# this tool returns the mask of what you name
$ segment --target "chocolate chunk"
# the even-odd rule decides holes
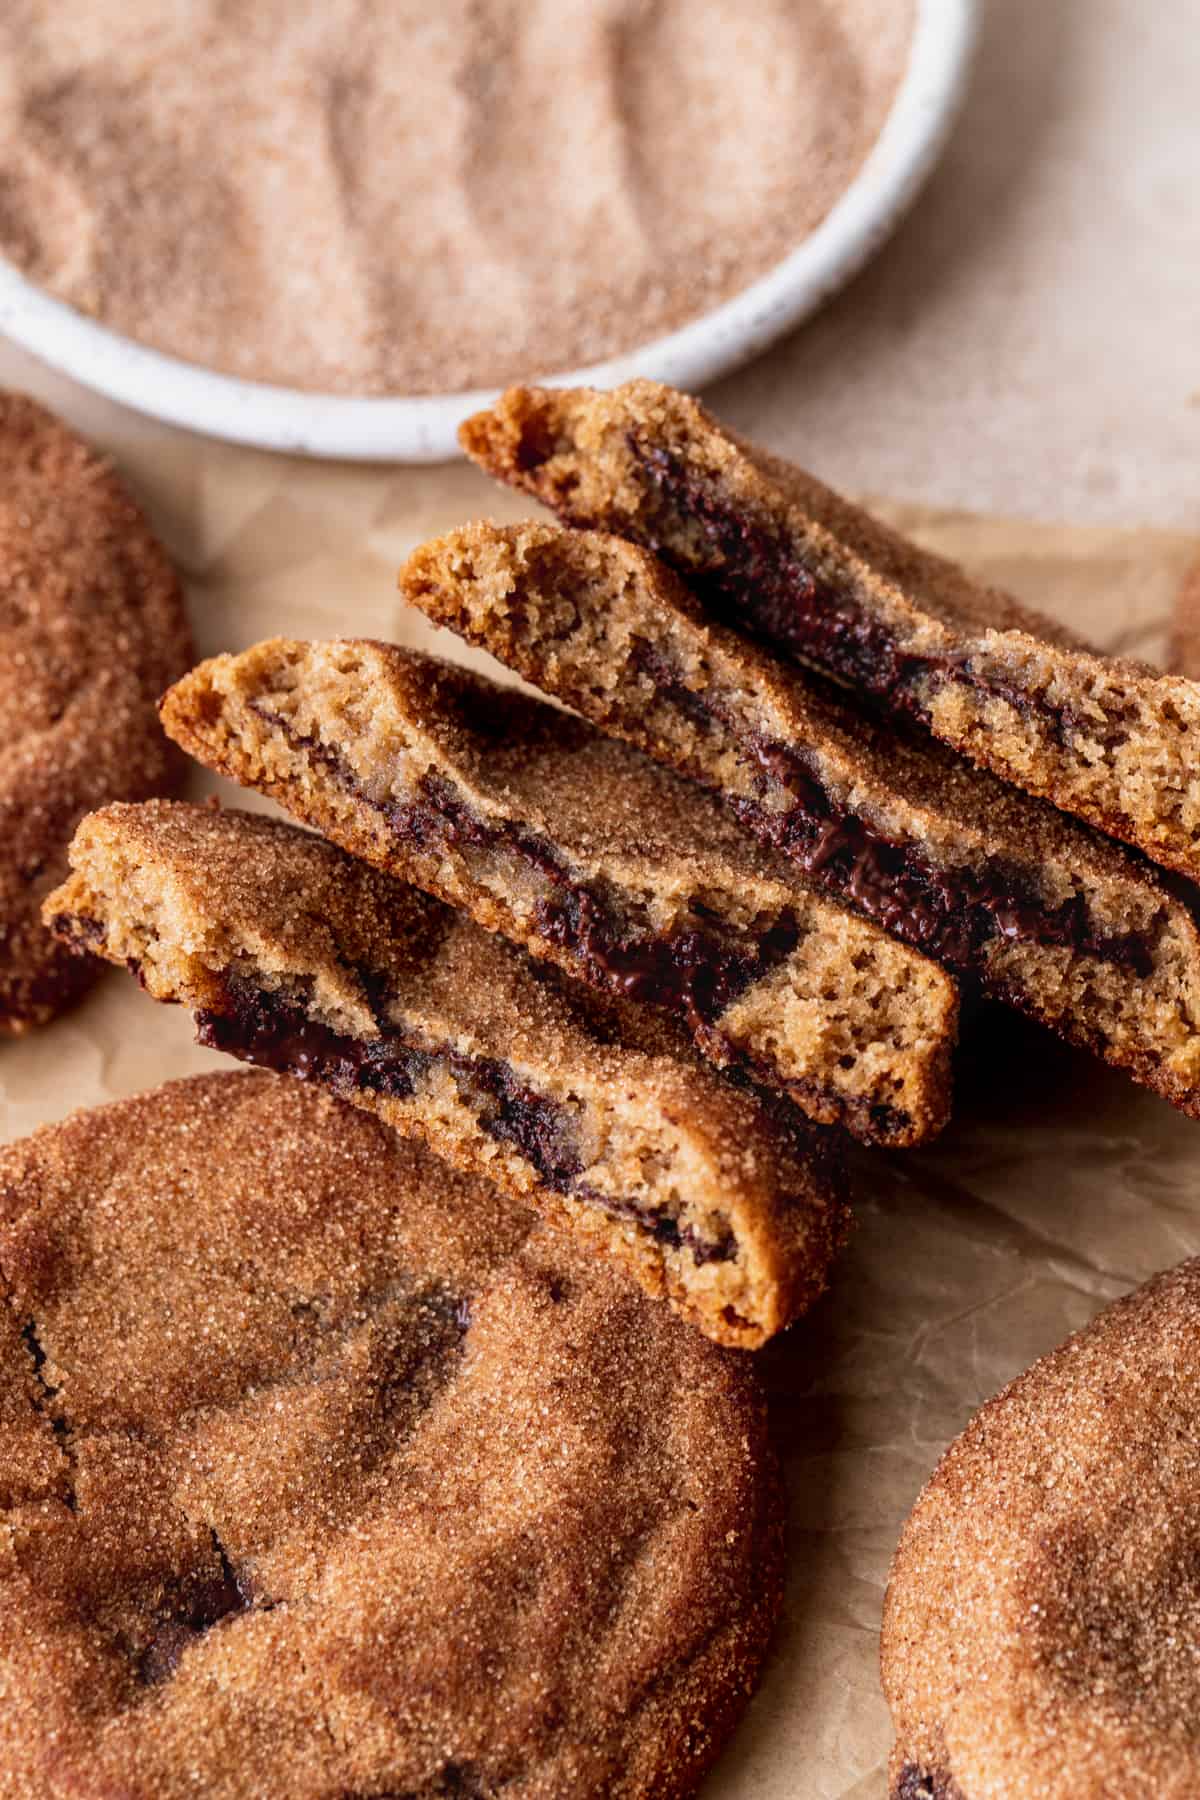
[[[925,1771],[915,1763],[905,1762],[893,1791],[892,1800],[967,1800],[960,1788],[947,1772],[940,1770]]]

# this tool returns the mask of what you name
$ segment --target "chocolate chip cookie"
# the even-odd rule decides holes
[[[803,1122],[793,1108],[739,1088],[699,1061],[687,1040],[647,1048],[621,1014],[565,981],[453,910],[288,824],[258,816],[162,802],[107,808],[82,823],[71,848],[72,878],[46,902],[46,919],[63,936],[135,971],[152,996],[192,1008],[201,1041],[241,1058],[324,1084],[472,1172],[485,1174],[603,1253],[721,1342],[755,1348],[819,1294],[844,1225],[843,1185],[835,1140]]]
[[[0,1690],[0,1790],[27,1800],[352,1800],[690,1795],[732,1728],[754,1683],[780,1596],[779,1496],[759,1389],[748,1361],[720,1351],[486,1183],[455,1172],[367,1115],[297,1083],[258,1072],[202,1076],[72,1118],[0,1151]]]
[[[682,1021],[705,1054],[784,1093],[824,1124],[842,1124],[867,1143],[912,1144],[934,1135],[948,1116],[958,995],[945,971],[795,878],[791,864],[748,837],[715,797],[557,709],[426,655],[357,639],[317,645],[277,640],[202,664],[167,693],[161,712],[168,732],[207,766],[271,796],[348,851],[425,889],[600,989],[658,1005]]]
[[[66,847],[82,814],[109,799],[136,799],[174,789],[184,761],[161,733],[154,706],[164,687],[189,665],[191,652],[180,587],[167,557],[111,467],[51,414],[24,396],[0,393],[0,1035],[19,1033],[47,1020],[77,997],[96,970],[55,942],[40,922],[41,900],[66,874]]]
[[[989,1402],[945,1455],[905,1528],[893,1565],[883,1620],[882,1673],[898,1737],[891,1770],[893,1800],[1013,1800],[1102,1800],[1134,1794],[1181,1800],[1200,1792],[1200,1563],[1200,1258],[1186,1263],[1115,1304]]]
[[[1194,890],[1096,831],[967,763],[928,735],[871,719],[821,679],[789,668],[735,631],[708,622],[680,579],[646,551],[610,535],[537,524],[503,526],[467,526],[414,552],[400,577],[404,595],[437,623],[449,626],[597,724],[722,794],[742,823],[867,917],[1083,1047],[1094,1051],[1194,1115],[1200,1116],[1200,947]]]
[[[1131,660],[1104,656],[1051,620],[1003,593],[974,583],[954,564],[920,549],[804,472],[726,432],[695,400],[660,385],[639,380],[611,392],[517,388],[461,428],[464,448],[489,472],[543,501],[571,524],[607,529],[655,550],[683,574],[709,614],[752,634],[784,656],[823,668],[897,714],[917,721],[962,754],[1186,875],[1200,876],[1200,686]]]

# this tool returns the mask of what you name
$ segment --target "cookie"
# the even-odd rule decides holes
[[[271,796],[346,850],[470,913],[473,918],[600,989],[658,1005],[682,1021],[703,1053],[782,1092],[823,1124],[843,1124],[863,1141],[905,1146],[932,1137],[948,1116],[958,1001],[954,984],[941,969],[795,878],[790,863],[750,840],[716,798],[556,708],[420,653],[357,639],[317,645],[277,640],[202,664],[167,693],[161,712],[169,734],[208,767]]]
[[[96,970],[55,942],[40,922],[41,900],[66,875],[66,849],[79,818],[108,799],[137,799],[175,789],[184,761],[160,731],[155,708],[158,695],[190,664],[191,650],[180,587],[167,557],[111,467],[51,414],[24,396],[0,393],[0,809],[0,1035],[20,1033],[47,1020],[77,998]]]
[[[71,849],[73,877],[47,901],[46,916],[57,932],[135,971],[151,995],[192,1008],[201,1041],[241,1058],[319,1082],[470,1171],[485,1175],[601,1251],[719,1341],[754,1348],[796,1316],[820,1291],[844,1224],[843,1187],[835,1142],[782,1104],[774,1107],[703,1065],[685,1040],[674,1054],[630,1041],[617,1015],[602,1017],[564,985],[541,980],[530,958],[453,910],[290,825],[257,816],[167,802],[107,808],[82,823]]]
[[[881,1672],[898,1739],[891,1766],[892,1800],[1014,1800],[1101,1800],[1135,1794],[1181,1800],[1200,1792],[1200,1658],[1200,1586],[1195,1548],[1200,1535],[1200,1259],[1193,1259],[1115,1304],[989,1402],[947,1452],[908,1520],[893,1564],[884,1610]]]
[[[695,400],[660,385],[639,380],[612,391],[516,389],[462,427],[463,448],[489,472],[543,501],[571,524],[607,529],[655,550],[684,575],[711,617],[737,625],[786,657],[819,666],[898,715],[915,720],[966,757],[1187,875],[1200,877],[1200,783],[1194,746],[1200,731],[1200,687],[1135,661],[1102,655],[1060,625],[997,590],[975,584],[954,564],[921,549],[803,472],[726,432]]]
[[[1193,891],[1101,834],[967,763],[927,735],[879,724],[818,678],[793,671],[734,631],[708,623],[680,579],[648,553],[612,535],[529,525],[467,527],[414,552],[400,578],[407,599],[598,724],[723,795],[741,822],[796,862],[805,874],[887,929],[1074,1042],[1103,1056],[1190,1113],[1200,1116],[1200,948]]]
[[[0,1357],[6,1370],[0,1414],[0,1689],[0,1791],[36,1800],[362,1800],[395,1797],[691,1795],[747,1701],[780,1599],[780,1500],[758,1385],[747,1360],[720,1351],[486,1183],[457,1173],[364,1114],[299,1084],[258,1072],[205,1075],[80,1115],[0,1150]]]

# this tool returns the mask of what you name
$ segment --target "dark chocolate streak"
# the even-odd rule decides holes
[[[463,1056],[446,1046],[432,1050],[409,1044],[396,1029],[381,1024],[377,1036],[361,1039],[342,1035],[309,1018],[302,1004],[275,993],[250,989],[242,980],[226,981],[220,1008],[196,1012],[197,1041],[247,1062],[318,1082],[346,1099],[365,1092],[398,1099],[410,1098],[423,1076],[438,1062],[450,1069],[461,1099],[488,1135],[515,1148],[532,1165],[547,1188],[600,1208],[615,1217],[631,1219],[667,1248],[689,1250],[696,1265],[735,1258],[738,1246],[730,1233],[711,1239],[655,1208],[602,1194],[578,1180],[583,1165],[569,1112],[563,1105],[525,1085],[509,1066],[497,1060]]]
[[[1106,933],[1093,928],[1084,896],[1078,893],[1053,908],[1035,897],[1022,870],[993,857],[979,870],[938,868],[918,847],[888,839],[833,801],[796,750],[764,738],[748,738],[742,735],[743,749],[757,763],[762,794],[783,789],[795,804],[777,811],[748,797],[726,796],[731,809],[758,835],[773,843],[825,887],[842,896],[889,931],[962,973],[981,968],[987,943],[996,937],[1071,949],[1147,977],[1153,968],[1150,936],[1143,933]],[[697,721],[701,716],[737,736],[736,729],[689,689],[649,645],[640,645],[636,665],[649,675],[662,695]]]
[[[906,1762],[902,1767],[898,1780],[893,1790],[892,1800],[966,1800],[961,1790],[949,1773],[939,1770],[922,1770],[916,1763]]]
[[[381,811],[398,842],[440,850],[455,844],[514,853],[536,870],[557,890],[555,897],[537,902],[533,919],[541,937],[577,955],[595,986],[682,1014],[695,1032],[710,1026],[746,988],[790,954],[800,935],[793,916],[785,915],[764,932],[741,938],[696,926],[681,928],[667,936],[639,935],[621,926],[604,900],[588,884],[573,877],[561,853],[550,842],[514,824],[484,821],[475,815],[445,779],[430,771],[421,778],[416,798],[382,804],[369,800],[338,753],[309,736],[297,735],[283,718],[252,702],[257,711],[285,734],[291,746],[324,764],[347,791]]]
[[[930,708],[916,686],[925,677],[968,687],[1006,702],[1024,716],[1040,721],[1061,746],[1082,730],[1112,746],[1125,732],[1119,721],[1103,729],[1065,704],[1056,704],[996,675],[975,668],[968,653],[919,653],[902,650],[890,628],[844,589],[815,573],[775,531],[734,511],[713,489],[711,483],[660,448],[629,437],[630,449],[657,491],[681,520],[699,523],[715,554],[701,569],[671,554],[671,546],[645,532],[643,540],[684,575],[712,612],[795,659],[815,663],[897,710],[928,724]]]
[[[69,1467],[73,1468],[72,1428],[64,1410],[54,1404],[60,1398],[60,1389],[50,1382],[45,1372],[47,1356],[38,1333],[36,1321],[31,1318],[21,1328],[20,1335],[31,1361],[35,1387],[35,1407],[48,1421]],[[64,1486],[62,1496],[64,1503],[72,1513],[77,1512],[77,1501],[73,1483],[68,1479]]]
[[[398,842],[441,851],[456,845],[514,853],[542,875],[556,892],[535,904],[533,918],[539,936],[577,957],[586,979],[599,988],[679,1014],[702,1041],[715,1021],[747,988],[787,958],[800,936],[794,916],[786,912],[765,931],[739,936],[698,925],[682,927],[665,936],[641,935],[622,926],[602,897],[571,874],[561,853],[549,842],[517,825],[480,820],[446,781],[431,771],[422,776],[415,798],[382,804],[369,800],[339,755],[312,737],[296,734],[282,717],[252,702],[255,710],[285,734],[291,747],[322,763],[345,790],[382,813]],[[725,1044],[725,1051],[736,1060],[741,1053]]]

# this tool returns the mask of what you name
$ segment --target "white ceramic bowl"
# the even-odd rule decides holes
[[[587,368],[542,376],[547,383],[610,386],[643,375],[687,389],[699,388],[752,357],[796,325],[857,271],[895,226],[937,160],[963,94],[982,0],[917,0],[917,19],[909,65],[881,134],[854,182],[818,227],[774,269],[715,310],[635,350]],[[456,429],[465,417],[491,402],[496,389],[417,397],[358,397],[312,393],[231,377],[140,345],[52,298],[0,258],[0,332],[81,383],[151,416],[208,434],[260,447],[315,456],[402,462],[434,462],[457,454]]]

